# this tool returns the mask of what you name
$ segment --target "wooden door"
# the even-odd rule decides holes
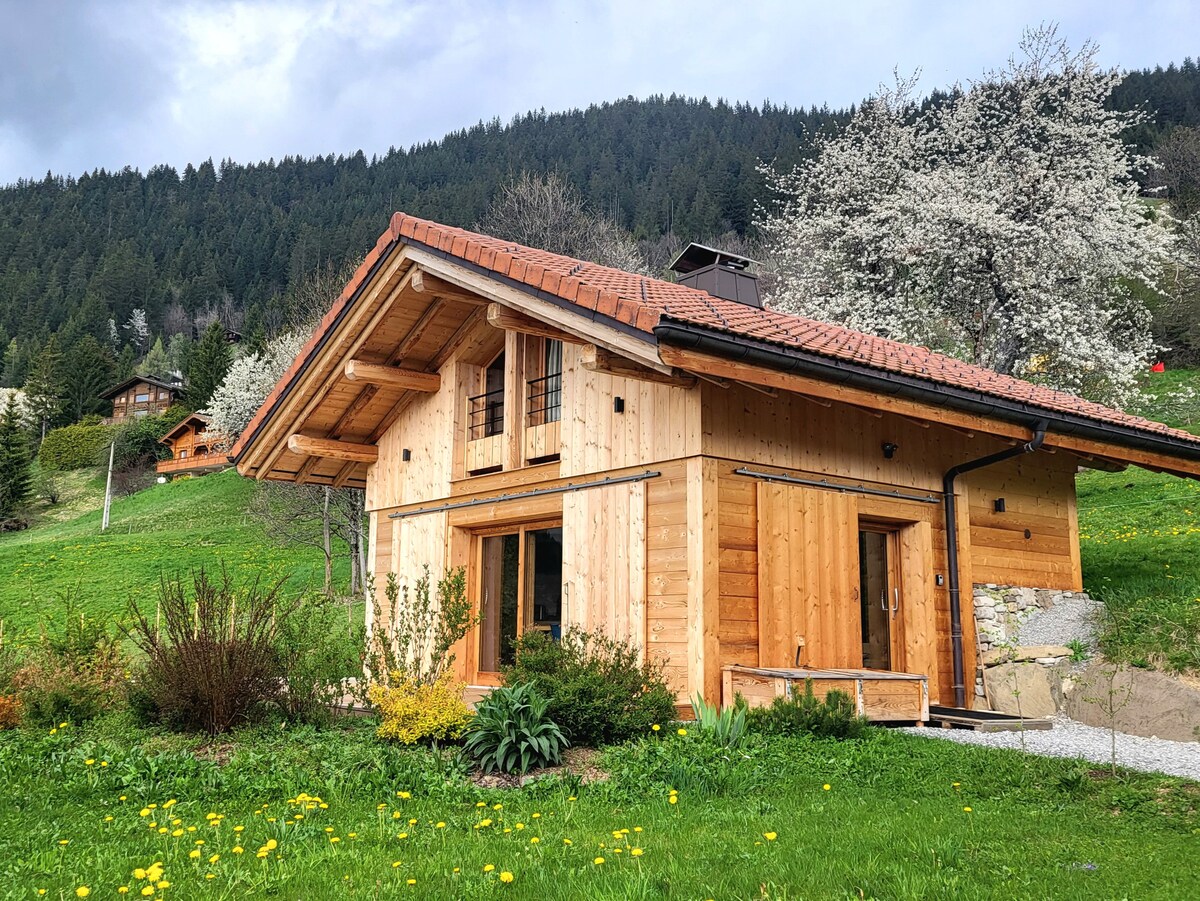
[[[819,667],[861,668],[862,662],[858,551],[858,501],[854,495],[781,483],[764,481],[758,485],[759,634],[761,666],[788,667],[795,665],[797,647],[802,641],[801,663]]]

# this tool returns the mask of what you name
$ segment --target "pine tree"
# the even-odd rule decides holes
[[[135,374],[136,366],[136,355],[131,345],[126,344],[121,351],[116,364],[116,370],[114,374],[114,382],[119,383],[131,377]]]
[[[19,424],[15,397],[11,394],[0,418],[0,532],[20,528],[19,511],[32,492],[31,456],[27,436]]]
[[[191,359],[188,373],[189,385],[187,392],[188,404],[194,409],[201,409],[206,405],[214,392],[226,377],[232,362],[232,354],[220,321],[214,321],[206,330]]]
[[[141,375],[163,378],[168,375],[170,368],[168,356],[161,337],[158,336],[142,362],[137,368],[137,373]]]
[[[98,395],[113,384],[114,362],[108,349],[91,335],[86,335],[72,346],[69,355],[71,365],[64,371],[64,396],[67,414],[71,421],[77,421],[89,414],[102,412],[107,404]]]
[[[63,356],[59,348],[57,336],[53,335],[38,356],[24,388],[27,402],[31,416],[38,425],[42,440],[61,412],[63,407],[64,384],[63,373]]]

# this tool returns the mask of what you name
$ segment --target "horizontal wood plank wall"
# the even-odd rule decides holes
[[[647,503],[646,554],[647,604],[646,617],[646,646],[650,658],[665,665],[668,681],[680,700],[686,701],[688,689],[688,626],[688,517],[685,463],[679,461],[660,465],[661,476],[645,482]]]
[[[581,346],[565,343],[563,350],[562,415],[559,450],[563,476],[598,472],[686,457],[700,453],[700,389],[673,387],[584,369],[580,362]],[[624,412],[613,411],[616,396],[624,400]]]
[[[1082,578],[1078,557],[1078,528],[1075,510],[1075,460],[1070,454],[1037,454],[1034,458],[1016,460],[964,476],[968,488],[974,582],[1069,590],[1082,590]],[[995,512],[996,498],[1005,498],[1005,513]]]
[[[758,569],[758,512],[756,480],[731,474],[733,466],[719,467],[718,484],[719,608],[720,666],[734,664],[760,666],[758,636],[759,632]]]
[[[635,643],[644,651],[646,643],[646,482],[636,482],[592,488],[564,495],[562,500],[563,546],[564,626],[573,626]]]

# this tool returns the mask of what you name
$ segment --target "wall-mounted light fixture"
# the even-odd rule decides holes
[[[625,411],[625,401],[623,397],[615,396],[613,402],[613,407],[614,413],[620,414]]]
[[[1002,513],[1006,512],[1006,503],[1005,498],[999,497],[994,500],[994,512],[998,513]]]
[[[407,462],[411,461],[412,452],[409,448],[402,449],[401,457],[403,462]]]
[[[891,442],[884,442],[882,445],[882,451],[885,459],[892,459],[899,448],[898,444]]]

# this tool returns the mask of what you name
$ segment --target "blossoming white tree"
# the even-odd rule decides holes
[[[247,354],[234,361],[221,385],[216,389],[205,410],[210,417],[209,433],[218,437],[221,447],[227,449],[233,445],[292,361],[297,357],[305,339],[303,335],[292,332],[274,338],[261,353]]]
[[[1139,200],[1133,175],[1145,161],[1130,154],[1119,135],[1142,114],[1107,110],[1104,102],[1122,75],[1100,70],[1092,43],[1073,53],[1051,27],[1026,32],[1020,57],[922,110],[914,99],[915,79],[904,80],[865,103],[845,130],[818,140],[816,157],[790,172],[764,170],[781,203],[758,221],[780,262],[779,282],[772,301],[779,308],[907,342],[925,344],[978,364],[1107,402],[1124,403],[1136,396],[1135,377],[1154,351],[1147,310],[1128,291],[1134,281],[1154,285],[1170,237]]]

